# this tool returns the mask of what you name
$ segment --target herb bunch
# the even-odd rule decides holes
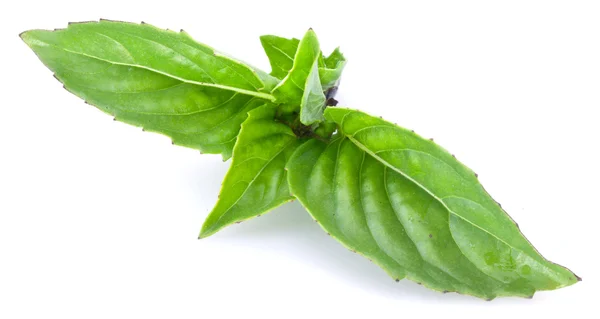
[[[196,149],[204,153],[221,154],[224,160],[232,159],[218,201],[202,227],[200,238],[207,237],[227,226],[262,214],[297,198],[325,231],[349,249],[372,260],[396,280],[407,278],[438,291],[463,293],[487,299],[503,296],[532,297],[536,290],[552,290],[576,283],[580,279],[569,270],[543,258],[520,232],[517,225],[478,183],[477,175],[432,141],[381,119],[356,110],[336,107],[335,95],[346,60],[338,48],[328,55],[322,54],[315,32],[309,29],[301,40],[268,35],[259,38],[271,64],[272,72],[267,73],[195,41],[187,33],[159,29],[150,25],[102,20],[98,22],[71,23],[66,29],[52,31],[34,30],[22,33],[21,37],[69,91],[118,120],[169,136],[175,144]]]

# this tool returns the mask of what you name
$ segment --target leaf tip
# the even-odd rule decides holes
[[[214,227],[207,227],[206,222],[202,227],[198,237],[198,239],[202,239],[206,238],[210,236],[216,232],[214,228]]]
[[[32,30],[27,30],[20,33],[19,32],[19,36],[23,42],[24,41],[28,46],[32,47],[31,46],[30,36],[29,35]]]

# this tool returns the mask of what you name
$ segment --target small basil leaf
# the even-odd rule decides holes
[[[152,26],[102,20],[95,22],[70,24],[68,28],[56,31],[34,30],[25,32],[20,36],[64,85],[66,89],[119,120],[170,136],[175,144],[195,148],[207,153],[221,153],[225,159],[229,158],[240,126],[251,109],[274,98],[261,90],[269,89],[253,68],[216,52],[212,48],[196,42],[184,32],[165,31]]]
[[[303,124],[308,126],[320,122],[324,120],[323,112],[325,108],[327,99],[323,91],[319,77],[318,62],[315,61],[309,73],[305,86],[300,107],[300,120]]]
[[[332,87],[339,85],[339,81],[344,68],[346,64],[346,59],[337,47],[328,57],[324,58],[324,65],[319,67],[319,74],[321,83],[324,91],[328,90]]]
[[[284,111],[289,112],[300,110],[300,121],[307,126],[321,121],[324,119],[322,115],[326,100],[319,78],[318,61],[320,54],[319,43],[314,31],[310,29],[300,42],[294,58],[293,66],[287,75],[273,91],[273,94],[276,98],[278,103],[286,104]]]
[[[317,61],[320,53],[318,40],[313,30],[308,30],[302,40],[300,41],[298,49],[294,56],[293,66],[283,80],[272,92],[276,98],[278,103],[285,103],[294,105],[299,107],[306,85],[307,80]]]
[[[260,40],[266,54],[267,54],[272,70],[270,74],[280,79],[285,78],[290,70],[292,69],[296,53],[300,40],[295,38],[289,39],[271,35],[265,35],[260,37]]]
[[[286,76],[293,66],[294,58],[300,41],[294,38],[290,39],[269,35],[261,36],[261,42],[270,62],[272,69],[271,75],[275,76],[282,79]],[[342,72],[346,63],[345,58],[337,47],[328,57],[324,57],[321,52],[318,58],[318,64],[320,81],[324,92],[332,87],[338,85]]]
[[[287,182],[287,174],[284,167],[292,153],[301,143],[289,127],[274,120],[276,107],[269,105],[265,105],[250,111],[247,119],[242,125],[233,153],[233,159],[229,170],[224,180],[218,202],[205,221],[200,234],[201,238],[209,236],[226,226],[264,213],[292,199]]]

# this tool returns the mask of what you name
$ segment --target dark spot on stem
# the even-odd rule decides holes
[[[338,102],[336,99],[332,98],[328,98],[326,102],[326,106],[337,106]]]

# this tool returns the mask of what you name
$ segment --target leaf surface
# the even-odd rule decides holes
[[[259,37],[264,50],[269,59],[272,70],[270,74],[280,79],[285,78],[293,67],[294,59],[300,40],[295,38],[289,39],[272,35],[266,35]]]
[[[293,152],[301,143],[287,125],[274,121],[276,107],[269,105],[265,105],[250,111],[248,118],[242,125],[233,153],[233,159],[229,170],[224,180],[218,202],[204,223],[200,236],[201,238],[209,236],[225,226],[262,214],[284,203],[293,199],[288,188],[287,174],[284,168],[287,161]]]
[[[269,79],[251,67],[219,53],[207,46],[196,42],[184,32],[162,30],[147,24],[136,24],[101,20],[103,21],[70,24],[67,29],[53,31],[35,30],[24,32],[21,37],[64,85],[66,89],[119,120],[170,136],[175,144],[195,148],[207,153],[221,153],[225,159],[230,156],[240,125],[246,117],[248,111],[273,99],[271,95],[261,90],[269,89],[262,79]]]
[[[455,291],[488,299],[508,295],[529,297],[537,290],[549,290],[571,285],[579,280],[572,272],[543,258],[524,237],[510,218],[487,193],[479,183],[474,173],[439,146],[409,131],[382,120],[357,111],[329,107],[325,112],[326,118],[338,124],[338,136],[327,144],[316,140],[305,143],[294,154],[288,164],[289,181],[292,192],[327,232],[351,249],[364,255],[379,265],[394,278],[406,277],[439,291]]]

